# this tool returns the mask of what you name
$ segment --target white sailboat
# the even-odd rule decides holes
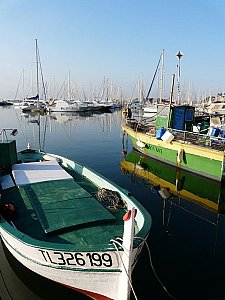
[[[157,111],[157,107],[159,103],[162,103],[163,94],[164,84],[164,49],[163,49],[158,62],[153,78],[147,95],[146,97],[145,104],[143,107],[144,113],[143,117],[151,118],[156,117]],[[157,98],[149,98],[150,93],[152,89],[156,76],[159,70],[160,62],[161,64],[161,69],[160,88],[160,95],[159,99]]]
[[[143,79],[140,77],[137,82],[137,96],[136,98],[132,98],[129,105],[131,109],[137,110],[142,109],[144,97],[144,96]]]
[[[38,47],[37,38],[35,41],[35,45],[36,63],[36,81],[37,79],[36,88],[37,92],[36,96],[31,97],[27,97],[26,99],[21,106],[20,106],[23,111],[23,112],[34,111],[41,111],[45,110],[46,106],[45,102],[46,100],[46,93],[44,83],[43,86],[44,101],[40,101],[39,94],[40,96],[39,81],[39,76],[40,76],[39,72],[41,72],[42,81],[43,83],[43,77],[40,59],[39,49]]]

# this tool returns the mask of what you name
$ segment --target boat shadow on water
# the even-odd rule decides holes
[[[14,258],[1,241],[0,244],[0,299],[5,300],[29,300],[33,299],[42,300],[57,299],[55,300],[66,299],[70,300],[74,299],[85,300],[91,299],[90,298],[78,292],[73,291],[65,287],[43,277],[33,272],[25,267],[19,262]]]

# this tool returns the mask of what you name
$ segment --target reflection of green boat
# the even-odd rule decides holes
[[[151,158],[134,150],[128,154],[125,159],[121,161],[121,171],[127,174],[130,174],[132,179],[138,179],[135,176],[142,179],[149,186],[157,186],[160,194],[163,198],[167,198],[172,194],[191,201],[196,202],[206,207],[214,212],[218,212],[223,213],[224,209],[223,208],[222,202],[225,197],[225,189],[221,183],[203,176],[200,176],[172,166]]]

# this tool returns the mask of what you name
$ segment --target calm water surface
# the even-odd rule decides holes
[[[218,184],[214,185],[205,184],[199,180],[199,191],[207,191],[205,198],[214,197],[215,206],[213,210],[195,203],[176,196],[171,197],[167,200],[163,200],[156,188],[139,177],[132,175],[128,172],[121,171],[120,164],[123,158],[121,150],[126,150],[128,154],[132,151],[132,145],[125,139],[122,146],[123,135],[121,131],[122,116],[120,110],[110,113],[87,115],[71,115],[52,114],[40,117],[41,131],[40,136],[38,129],[38,115],[21,115],[20,111],[11,107],[7,108],[1,107],[0,112],[0,128],[17,128],[19,132],[16,138],[18,150],[25,149],[28,141],[33,148],[38,148],[41,143],[41,148],[48,152],[56,153],[87,165],[130,191],[134,196],[151,214],[153,221],[152,227],[148,242],[154,269],[164,286],[175,299],[225,299],[225,228],[223,211],[224,187]],[[4,300],[63,299],[90,299],[41,277],[28,270],[12,257],[2,244],[0,244],[0,298]],[[133,286],[138,300],[159,299],[171,299],[156,278],[151,266],[147,250],[145,248],[133,274]],[[151,171],[156,173],[161,172],[155,164]]]

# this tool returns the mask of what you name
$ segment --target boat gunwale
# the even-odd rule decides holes
[[[136,131],[130,127],[123,123],[122,128],[123,130],[136,139],[142,137],[142,142],[144,142],[148,139],[150,139],[154,142],[159,146],[164,147],[163,145],[164,145],[168,146],[165,148],[169,148],[175,150],[182,145],[182,147],[184,147],[188,149],[197,149],[199,148],[205,152],[205,156],[208,157],[209,154],[212,153],[212,155],[219,154],[217,155],[223,156],[225,151],[225,149],[223,150],[211,148],[212,147],[200,144],[192,144],[191,142],[182,140],[178,140],[174,139],[171,143],[167,143],[161,140],[157,139],[155,135],[151,134],[148,135],[146,132]],[[225,138],[218,138],[218,139],[204,135],[206,137],[211,139],[208,140],[214,141],[212,140],[217,140],[219,141],[223,139],[223,140],[225,144]],[[151,141],[147,141],[146,143],[151,143]],[[180,131],[184,133],[186,132],[184,131]],[[132,131],[135,134],[131,134]]]
[[[108,183],[116,190],[131,204],[133,203],[138,210],[141,214],[143,219],[143,225],[140,229],[135,235],[134,244],[134,248],[137,248],[143,241],[143,239],[146,239],[149,233],[151,227],[152,221],[151,217],[147,211],[129,192],[107,178],[95,171],[90,168],[83,165],[75,161],[65,158],[61,156],[44,152],[37,150],[32,150],[28,151],[24,150],[28,153],[37,154],[42,156],[47,155],[59,160],[63,165],[69,169],[68,165],[66,166],[62,163],[67,163],[74,164],[82,169],[82,174],[84,170],[86,170],[95,176],[99,178],[104,182]],[[76,252],[77,251],[95,251],[101,249],[100,251],[111,251],[116,249],[112,244],[106,243],[94,245],[87,244],[83,245],[67,244],[43,241],[35,239],[13,227],[8,221],[4,219],[1,214],[0,226],[8,233],[25,244],[37,248],[41,248],[53,250],[68,251],[68,250]],[[21,151],[17,154],[19,159],[20,154],[24,151]],[[71,167],[72,170],[77,171]],[[137,224],[138,226],[138,222],[136,219]]]

